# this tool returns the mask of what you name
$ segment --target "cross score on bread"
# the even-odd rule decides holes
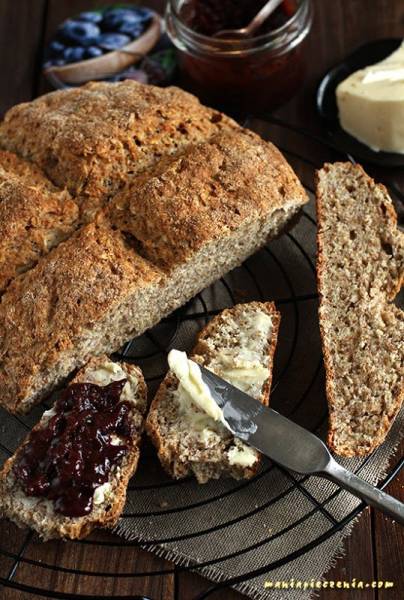
[[[307,200],[304,190],[291,168],[277,149],[225,116],[203,106],[192,96],[176,88],[160,89],[127,81],[118,84],[92,83],[78,89],[55,92],[11,109],[0,126],[0,146],[31,160],[57,185],[66,187],[80,208],[79,223],[71,236],[39,259],[38,263],[7,286],[0,308],[0,403],[11,412],[26,412],[92,356],[116,351],[130,338],[139,335],[242,261],[279,233]]]

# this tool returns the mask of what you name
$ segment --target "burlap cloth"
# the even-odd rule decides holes
[[[276,562],[300,550],[327,532],[360,504],[359,500],[327,481],[316,477],[305,478],[285,473],[265,460],[257,477],[248,483],[229,480],[214,481],[202,486],[191,480],[173,483],[163,473],[152,448],[146,445],[139,470],[131,485],[124,517],[116,528],[117,533],[129,540],[147,541],[145,548],[180,565],[201,565],[197,572],[217,582],[245,575],[248,579],[234,587],[252,598],[303,600],[310,597],[313,591],[264,589],[265,581],[288,581],[292,579],[309,582],[321,579],[343,550],[343,538],[349,534],[353,525],[352,521],[312,549],[276,568]],[[191,314],[232,305],[231,291],[237,301],[265,298],[277,300],[282,315],[271,404],[276,409],[323,436],[326,431],[326,403],[324,395],[324,382],[318,326],[315,277],[310,260],[315,263],[315,225],[304,215],[289,236],[285,235],[247,261],[246,266],[235,270],[222,281],[206,290],[179,314],[180,325],[169,346],[189,350],[192,346],[197,330],[205,323],[204,319],[186,319]],[[367,458],[338,461],[374,485],[384,478],[391,458],[401,437],[404,414],[402,410],[384,445]],[[156,377],[167,368],[163,351],[139,362],[148,376]],[[175,331],[175,320],[171,319],[152,333],[164,346]],[[143,339],[144,347],[136,343],[136,356],[153,351],[153,343],[147,337]],[[248,573],[272,564],[265,574],[251,578]],[[313,203],[304,212],[313,216]],[[322,504],[321,511],[313,500]]]

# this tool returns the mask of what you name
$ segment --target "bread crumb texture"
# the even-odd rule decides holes
[[[257,471],[259,464],[259,453],[238,440],[219,422],[215,421],[194,404],[189,397],[184,397],[176,377],[169,372],[159,389],[152,403],[146,423],[146,429],[157,449],[163,467],[175,478],[180,478],[193,474],[201,484],[226,474],[237,479],[252,477]],[[267,405],[271,386],[273,359],[277,338],[280,316],[272,303],[251,302],[227,309],[214,318],[200,333],[191,358]],[[248,458],[247,467],[243,459]]]
[[[327,394],[329,405],[329,445],[340,456],[366,455],[382,443],[401,405],[403,396],[404,352],[404,312],[392,303],[402,284],[404,271],[404,236],[397,228],[397,219],[391,200],[385,188],[369,178],[360,166],[347,163],[326,164],[317,174],[318,246],[318,276],[320,295],[319,313],[327,380]]]

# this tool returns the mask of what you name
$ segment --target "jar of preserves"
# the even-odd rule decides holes
[[[178,50],[181,70],[181,85],[210,105],[232,111],[262,112],[272,110],[287,101],[297,90],[303,82],[305,67],[304,41],[310,30],[312,22],[312,9],[311,0],[284,0],[253,38],[231,39],[215,37],[216,32],[225,29],[234,29],[246,26],[258,12],[267,0],[172,0],[168,0],[166,12],[166,23],[167,33]]]

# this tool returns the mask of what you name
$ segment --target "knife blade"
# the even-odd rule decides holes
[[[313,474],[324,477],[338,484],[366,502],[382,511],[401,524],[404,524],[404,504],[363,480],[340,465],[334,460],[324,442],[309,431],[256,400],[200,365],[202,379],[209,389],[211,396],[223,412],[223,422],[232,434],[267,456],[286,469],[302,474]]]

